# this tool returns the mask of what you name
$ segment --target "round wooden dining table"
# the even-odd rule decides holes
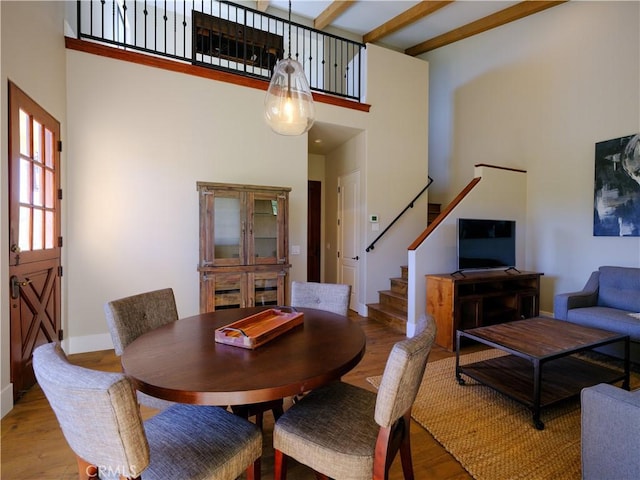
[[[124,372],[132,381],[136,389],[152,396],[175,402],[212,405],[241,405],[272,401],[303,393],[340,378],[357,365],[364,355],[366,344],[365,334],[358,324],[341,315],[314,309],[296,308],[305,315],[303,323],[253,350],[215,342],[215,330],[265,309],[265,306],[215,311],[181,319],[143,334],[125,348],[121,359]]]

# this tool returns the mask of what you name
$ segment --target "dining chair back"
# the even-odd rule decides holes
[[[116,355],[120,356],[127,345],[146,332],[177,320],[178,316],[174,294],[171,288],[164,289],[147,292],[108,302],[104,308],[107,322],[114,346]]]
[[[38,347],[33,353],[33,364],[36,377],[57,418],[65,438],[77,457],[80,479],[98,478],[136,478],[165,480],[170,478],[191,479],[207,478],[233,480],[246,471],[249,479],[259,479],[262,435],[256,426],[218,407],[207,407],[177,404],[143,422],[132,385],[123,374],[92,370],[71,364],[58,344],[50,343]]]
[[[151,330],[178,320],[178,315],[173,290],[169,288],[142,293],[112,301],[105,304],[104,309],[108,327],[110,332],[116,355],[121,356],[125,348],[139,336]],[[142,405],[156,409],[163,410],[171,406],[173,402],[154,397],[141,392],[137,392],[138,401]]]
[[[312,308],[331,312],[346,316],[348,313],[351,290],[351,285],[340,284],[293,281],[291,285],[291,305],[294,307]]]
[[[346,479],[353,480],[388,479],[389,467],[399,451],[405,480],[410,480],[414,478],[410,444],[411,409],[422,381],[428,358],[435,336],[435,323],[431,316],[424,316],[424,329],[414,337],[396,343],[390,352],[377,394],[343,382],[337,382],[312,391],[289,409],[276,423],[273,435],[275,454],[275,480],[286,479],[286,459],[291,457],[315,470],[319,478]]]

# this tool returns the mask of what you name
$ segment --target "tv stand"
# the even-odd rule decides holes
[[[451,352],[455,349],[456,330],[461,330],[539,316],[540,277],[543,273],[520,271],[512,268],[507,270],[471,272],[464,274],[440,274],[426,275],[426,312],[434,317],[437,328],[435,343]]]

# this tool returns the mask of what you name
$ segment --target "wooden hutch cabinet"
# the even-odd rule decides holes
[[[199,242],[200,312],[206,312],[226,308],[234,308],[264,305],[284,305],[286,280],[290,266],[288,259],[288,196],[291,189],[287,187],[277,187],[198,182],[200,234]]]

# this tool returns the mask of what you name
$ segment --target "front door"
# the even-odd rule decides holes
[[[37,346],[60,339],[61,294],[60,287],[62,238],[60,234],[60,124],[14,84],[10,82],[9,87],[9,263],[9,277],[6,281],[10,292],[11,372],[14,401],[18,399],[35,381],[32,365],[32,352]]]

